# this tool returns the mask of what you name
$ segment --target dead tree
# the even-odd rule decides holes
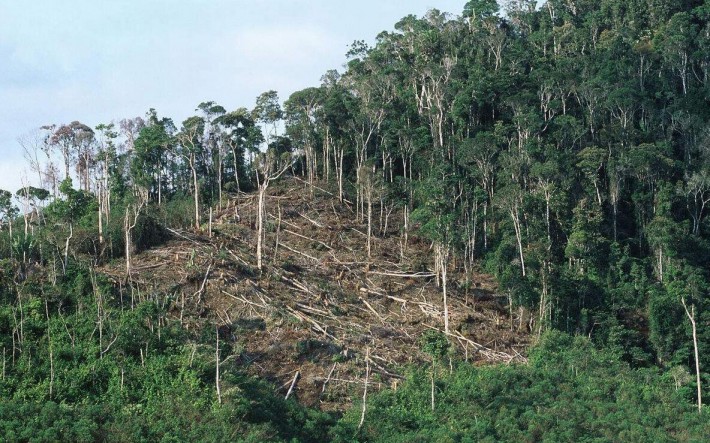
[[[689,311],[684,298],[682,298],[681,301],[691,324],[693,340],[697,387],[697,394],[698,412],[702,413],[702,400],[701,377],[699,361],[699,356],[696,324],[695,317],[695,306],[691,304],[691,308]]]
[[[375,172],[375,167],[363,166],[361,171],[359,173],[361,180],[362,193],[367,206],[367,234],[366,247],[368,259],[372,258],[371,257],[372,231],[372,204],[373,198],[380,198],[377,196],[380,187],[379,178]]]
[[[280,159],[275,158],[273,151],[268,151],[263,154],[260,164],[257,166],[256,177],[258,188],[257,211],[257,243],[256,247],[257,265],[258,270],[262,270],[263,256],[264,227],[265,207],[265,196],[267,188],[272,181],[277,179],[291,167],[294,159],[289,157],[288,159],[284,156]]]
[[[136,198],[134,202],[128,204],[126,207],[124,219],[124,224],[126,271],[126,277],[130,280],[131,270],[131,256],[133,247],[132,236],[132,231],[136,225],[142,209],[147,200],[147,192],[143,191],[138,191],[134,193]]]
[[[215,357],[216,361],[215,380],[216,392],[219,404],[222,404],[222,399],[220,381],[220,364],[219,341],[219,328],[220,327],[216,326],[216,334]]]

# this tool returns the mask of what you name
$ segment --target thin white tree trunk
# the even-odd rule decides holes
[[[194,194],[195,218],[195,225],[196,231],[200,229],[199,204],[199,188],[197,176],[194,155],[191,157],[190,164],[193,178]]]
[[[358,426],[358,430],[361,429],[364,423],[366,411],[367,397],[369,381],[370,369],[370,363],[369,365],[370,359],[370,350],[368,346],[366,349],[366,355],[365,359],[366,365],[366,370],[364,386],[363,397],[363,401],[360,420]]]
[[[702,398],[701,377],[698,346],[697,334],[694,305],[691,305],[691,309],[689,312],[684,297],[681,300],[686,313],[690,321],[692,328],[696,375],[698,412],[702,414]]]
[[[219,329],[220,328],[216,327],[216,344],[215,348],[216,366],[216,377],[215,382],[218,401],[219,404],[222,404],[221,388],[220,383],[220,364],[219,341]]]

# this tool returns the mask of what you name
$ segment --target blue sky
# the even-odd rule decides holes
[[[458,16],[466,0],[362,0],[358,1],[288,0],[36,0],[30,1],[0,0],[0,184],[0,188],[14,191],[20,187],[23,174],[30,177],[17,139],[44,124],[80,121],[93,127],[100,123],[143,115],[152,106],[162,116],[172,117],[178,123],[190,114],[201,101],[213,100],[230,110],[241,106],[252,108],[257,94],[272,89],[277,90],[282,100],[301,88],[318,85],[321,75],[329,69],[341,70],[349,44],[358,38],[371,42],[380,31],[391,30],[399,19],[410,13],[421,16],[432,7]]]

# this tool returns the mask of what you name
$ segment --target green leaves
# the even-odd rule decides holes
[[[531,351],[529,365],[504,365],[489,367],[477,367],[459,363],[451,376],[445,376],[437,386],[439,400],[435,412],[428,408],[428,377],[424,371],[413,371],[396,392],[389,391],[376,395],[368,405],[369,416],[378,418],[363,427],[363,439],[370,441],[495,441],[533,441],[547,439],[553,441],[612,440],[637,441],[664,441],[701,439],[708,431],[707,417],[699,416],[675,389],[672,377],[664,377],[655,370],[632,370],[610,353],[595,348],[588,339],[559,333],[547,333]],[[344,423],[353,423],[359,418],[354,410],[344,417]]]
[[[445,334],[434,330],[428,330],[421,336],[420,343],[422,351],[431,356],[436,361],[441,361],[443,358],[448,353],[450,345]]]

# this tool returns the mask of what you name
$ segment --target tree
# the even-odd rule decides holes
[[[264,229],[264,219],[266,215],[266,204],[265,199],[266,195],[266,191],[271,182],[277,179],[287,171],[293,165],[293,158],[290,153],[285,153],[281,156],[277,156],[275,149],[270,149],[259,156],[256,171],[256,180],[258,185],[257,214],[257,243],[256,247],[257,267],[261,272],[263,261],[263,239],[265,234]]]
[[[117,157],[117,149],[115,144],[115,140],[118,136],[113,123],[107,124],[100,124],[95,128],[98,133],[98,149],[97,153],[98,165],[98,178],[97,197],[99,202],[98,209],[98,222],[99,242],[103,254],[103,247],[105,242],[104,235],[104,224],[109,224],[111,213],[112,194],[109,182],[113,172],[115,172],[115,164]]]
[[[252,112],[253,119],[264,124],[264,131],[266,146],[270,144],[272,138],[278,135],[278,123],[283,119],[283,111],[280,104],[278,94],[275,90],[270,90],[259,95],[256,100],[256,104]]]
[[[691,308],[689,311],[684,298],[680,298],[687,316],[691,324],[693,343],[696,375],[697,391],[697,398],[698,412],[702,414],[702,396],[701,377],[699,357],[698,346],[697,330],[695,316],[695,306],[691,304]]]
[[[523,243],[523,237],[525,229],[523,217],[523,192],[514,185],[510,185],[499,192],[498,206],[507,213],[513,225],[518,252],[519,258],[519,262],[522,277],[526,277],[525,252],[524,254],[525,247]]]
[[[158,119],[157,114],[151,109],[148,114],[148,121],[146,126],[142,127],[133,143],[133,154],[131,158],[131,174],[134,184],[145,189],[151,197],[157,200],[158,206],[162,204],[164,181],[165,155],[173,146],[174,123],[168,118]]]
[[[205,153],[207,157],[205,166],[207,171],[207,177],[212,198],[213,200],[216,187],[219,205],[221,206],[222,202],[223,168],[223,159],[225,155],[224,146],[221,142],[223,138],[220,133],[221,127],[217,122],[218,118],[226,114],[226,109],[212,101],[208,101],[199,104],[196,110],[202,112],[205,123],[205,132],[203,136],[205,147]]]
[[[496,0],[470,0],[464,5],[463,16],[471,21],[478,20],[484,20],[497,14],[499,9],[499,6]]]
[[[202,136],[204,132],[205,124],[204,120],[199,117],[195,116],[187,119],[183,122],[181,130],[177,135],[178,144],[175,150],[176,154],[183,158],[187,163],[190,169],[192,178],[193,197],[194,203],[195,229],[200,230],[200,214],[199,210],[200,194],[200,190],[197,172],[198,164],[198,156],[202,155],[203,147]]]
[[[448,352],[449,344],[446,335],[434,330],[428,330],[421,336],[421,347],[424,352],[430,356],[432,360],[431,373],[431,410],[435,411],[435,374],[436,364],[442,360]]]
[[[680,81],[682,94],[684,95],[688,94],[689,88],[690,73],[692,68],[692,62],[691,57],[693,49],[693,43],[697,38],[697,29],[689,12],[684,11],[674,14],[668,22],[663,30],[659,32],[655,43],[659,49],[664,59],[670,68]]]
[[[71,163],[77,164],[80,181],[80,186],[83,178],[84,190],[88,192],[90,187],[89,178],[89,169],[93,154],[92,147],[94,139],[94,131],[86,125],[77,121],[73,121],[72,123],[59,126],[53,125],[44,126],[41,128],[48,131],[46,147],[59,150],[63,158],[65,169],[65,179],[70,177],[70,167]]]
[[[312,87],[293,93],[284,104],[286,120],[286,130],[292,140],[293,140],[302,148],[305,158],[305,167],[308,180],[312,190],[313,183],[317,176],[318,170],[318,157],[316,153],[317,144],[320,137],[317,131],[317,114],[321,108],[322,93],[321,89]]]
[[[252,117],[246,108],[240,108],[235,111],[227,113],[215,119],[214,123],[221,126],[220,134],[222,139],[221,143],[229,148],[232,158],[232,166],[235,186],[237,191],[241,191],[240,178],[240,173],[244,168],[244,155],[248,152],[252,155],[257,152],[260,144],[264,141],[262,133],[256,125]]]
[[[37,203],[45,201],[49,197],[50,193],[45,189],[27,185],[22,187],[16,192],[16,196],[22,198],[24,208],[23,212],[23,216],[25,223],[25,237],[27,237],[28,233],[30,218],[35,216],[39,217],[38,212]]]
[[[448,274],[449,260],[456,230],[454,208],[455,199],[452,195],[456,179],[446,166],[439,166],[432,174],[427,181],[423,183],[420,189],[420,199],[423,204],[412,213],[412,220],[421,223],[420,234],[433,242],[435,253],[434,261],[437,278],[437,284],[441,286],[443,298],[444,324],[445,333],[449,333],[448,288]]]
[[[63,273],[66,274],[68,265],[70,243],[74,235],[74,226],[91,208],[90,204],[92,199],[90,194],[82,190],[75,190],[72,185],[73,184],[71,178],[66,178],[60,184],[59,189],[63,197],[54,201],[46,208],[48,221],[57,222],[60,226],[64,225],[68,231],[65,235],[63,256],[62,261]],[[59,252],[59,245],[57,244],[57,249]]]
[[[125,255],[125,259],[126,279],[130,281],[131,277],[132,260],[132,252],[134,247],[132,233],[138,222],[141,212],[147,201],[147,193],[144,189],[136,188],[135,187],[133,196],[127,199],[125,210],[123,227],[124,229]]]
[[[699,235],[700,233],[702,221],[705,215],[705,210],[708,203],[710,203],[710,175],[707,170],[702,170],[694,173],[685,179],[685,187],[684,191],[687,201],[687,208],[692,220],[692,234]]]
[[[4,223],[9,227],[9,236],[11,240],[13,236],[12,229],[12,225],[15,218],[19,211],[13,202],[13,196],[11,192],[4,190],[0,190],[0,229]]]
[[[372,234],[372,222],[373,198],[377,198],[382,192],[382,186],[380,178],[376,173],[375,168],[365,164],[359,174],[361,178],[364,197],[367,205],[367,227],[366,248],[368,259],[372,256],[371,252]]]

